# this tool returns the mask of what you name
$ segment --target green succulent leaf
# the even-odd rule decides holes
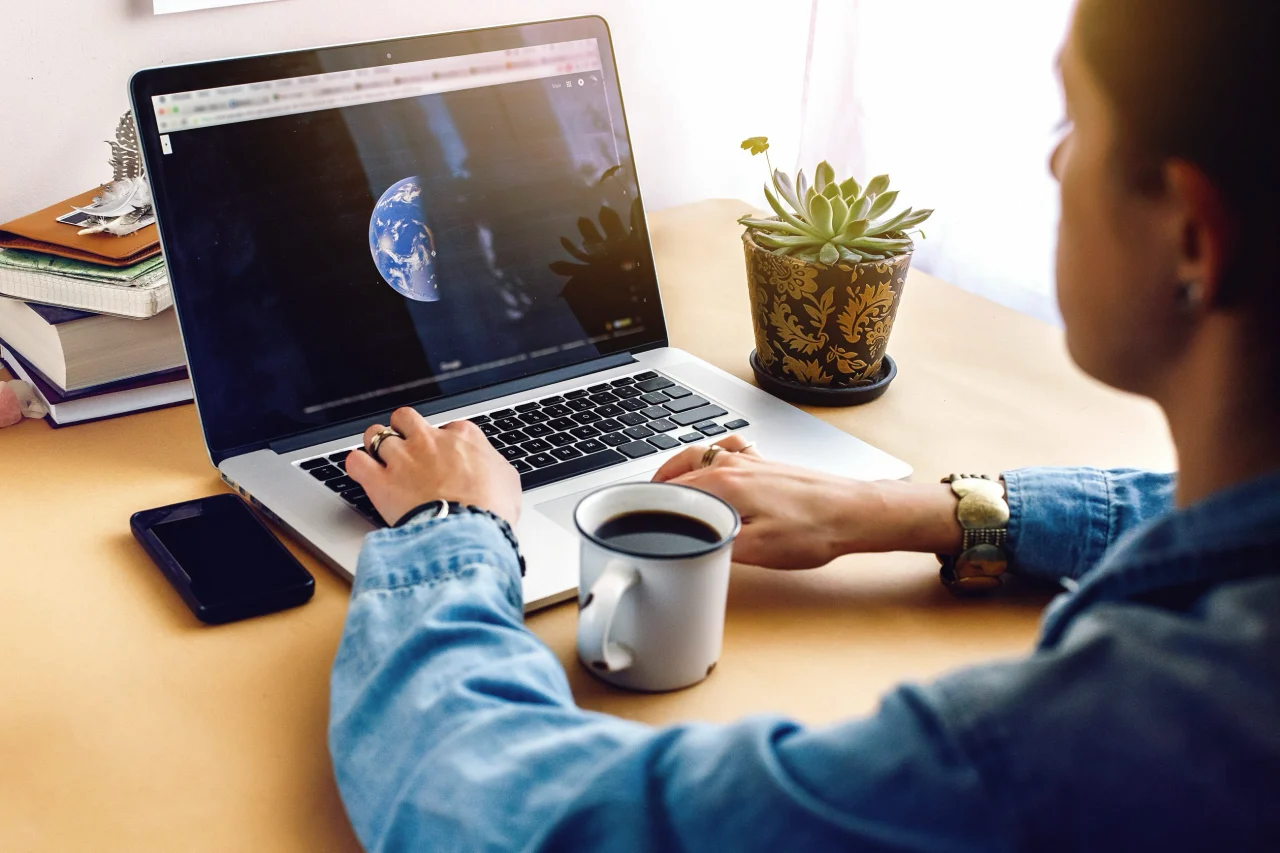
[[[803,233],[817,236],[815,229],[808,225],[786,210],[768,186],[764,186],[766,199],[772,208],[781,220],[798,229]]]
[[[832,212],[832,231],[833,235],[840,235],[848,221],[850,211],[846,203],[843,198],[838,196],[830,201]]]
[[[834,170],[830,163],[824,160],[816,167],[814,175],[814,187],[819,192],[824,192],[828,186],[834,181]]]
[[[808,209],[810,223],[819,235],[829,238],[835,234],[832,228],[833,211],[830,201],[824,196],[815,193],[810,201]]]
[[[850,216],[854,220],[860,220],[869,219],[868,215],[872,205],[872,200],[863,195],[852,207]]]
[[[867,230],[868,234],[874,236],[897,231],[902,230],[904,224],[913,212],[912,208],[907,208],[892,218],[873,223]]]
[[[896,230],[905,230],[922,224],[931,217],[934,212],[931,208],[923,210],[917,210],[897,225]]]
[[[853,204],[862,194],[862,189],[859,183],[851,177],[840,184],[841,194],[848,203]]]
[[[738,220],[739,224],[753,229],[758,232],[765,233],[776,232],[789,235],[803,235],[807,233],[801,229],[784,221],[769,219],[759,219],[744,217]]]
[[[893,191],[877,196],[868,213],[868,218],[872,219],[876,219],[888,212],[896,201],[899,195],[898,191]]]
[[[802,251],[794,253],[794,257],[809,263],[817,263],[819,260],[818,255],[818,251]]]
[[[890,184],[890,179],[887,174],[875,177],[866,187],[865,194],[870,195],[879,196],[887,190]]]
[[[750,151],[753,156],[763,153],[769,149],[770,145],[767,137],[763,136],[759,136],[746,139],[741,144],[741,149]]]
[[[798,171],[796,181],[796,192],[797,196],[803,203],[799,209],[804,210],[807,203],[807,198],[809,187],[808,181],[804,173],[803,169]]]
[[[907,250],[913,245],[910,239],[889,239],[870,237],[861,237],[851,243],[849,248],[855,248],[864,251],[875,253],[895,254]]]
[[[807,236],[784,236],[764,234],[758,234],[753,236],[757,242],[770,248],[797,247],[811,247],[816,248],[821,246],[823,241]]]
[[[820,193],[831,201],[842,197],[839,189],[839,185],[834,182],[830,182]]]
[[[838,249],[831,242],[825,243],[819,253],[819,260],[821,264],[832,265],[837,264],[840,258]]]
[[[789,175],[779,170],[775,170],[773,176],[774,180],[774,184],[779,193],[779,195],[789,203],[795,211],[800,212],[802,208],[794,186]]]
[[[839,236],[839,241],[845,244],[862,236],[866,233],[871,222],[866,219],[853,219],[853,213],[851,210],[850,219],[842,230]]]

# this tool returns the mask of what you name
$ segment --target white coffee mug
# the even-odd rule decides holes
[[[714,495],[684,486],[641,482],[604,487],[580,501],[573,516],[582,538],[577,647],[580,660],[596,676],[617,686],[640,691],[668,691],[690,686],[706,678],[719,660],[722,643],[732,544],[740,528],[740,518],[732,506]],[[645,512],[675,513],[695,519],[712,528],[719,540],[675,555],[655,556],[629,552],[602,540],[595,534],[607,522],[621,516]]]

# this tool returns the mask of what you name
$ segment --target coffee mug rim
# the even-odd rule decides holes
[[[732,543],[741,530],[742,522],[740,514],[729,502],[709,492],[682,484],[668,483],[654,483],[649,481],[616,483],[602,487],[583,498],[574,509],[573,518],[575,527],[582,536],[606,551],[640,559],[661,561],[691,559],[708,555]],[[729,510],[734,520],[732,529],[716,543],[695,551],[658,555],[641,553],[606,542],[598,538],[595,534],[584,529],[579,520],[579,509],[585,501],[607,491],[635,486],[655,486],[682,489],[694,492],[712,499],[720,503]],[[706,525],[705,520],[697,519]]]

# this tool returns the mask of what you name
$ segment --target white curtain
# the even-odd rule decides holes
[[[825,158],[841,173],[864,179],[888,172],[906,205],[936,208],[913,264],[955,284],[1022,311],[1054,322],[1057,318],[1053,295],[1053,250],[1057,218],[1057,190],[1046,165],[1063,112],[1054,63],[1069,22],[1072,0],[813,0],[799,147],[799,164],[808,170]]]

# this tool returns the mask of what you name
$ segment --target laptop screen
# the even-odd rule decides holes
[[[204,431],[215,458],[293,434],[665,341],[658,292],[607,29],[597,17],[148,70],[134,76],[132,93]]]

